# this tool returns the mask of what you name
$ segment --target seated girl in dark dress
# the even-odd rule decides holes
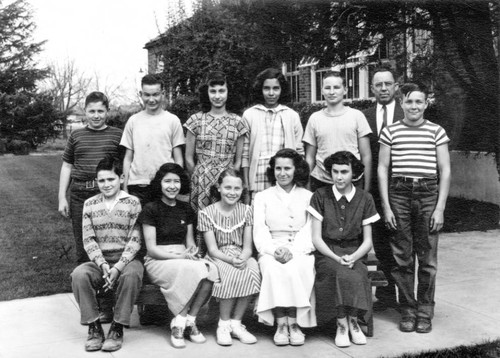
[[[349,333],[354,344],[366,344],[366,339],[358,324],[358,315],[368,314],[371,309],[371,289],[366,267],[361,260],[372,248],[371,224],[380,218],[376,211],[372,196],[366,192],[352,184],[353,177],[359,177],[363,171],[363,165],[351,152],[341,151],[332,155],[325,160],[325,167],[332,175],[334,185],[318,189],[313,195],[308,210],[313,217],[312,224],[312,240],[316,249],[315,260],[316,278],[315,283],[316,301],[316,313],[318,320],[318,325],[337,318],[337,329],[335,344],[340,347],[350,346]]]

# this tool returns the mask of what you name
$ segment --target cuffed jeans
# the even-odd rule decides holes
[[[70,211],[74,236],[75,242],[75,248],[77,263],[81,264],[89,261],[88,255],[84,249],[82,229],[82,218],[84,201],[100,192],[96,184],[94,188],[86,188],[85,184],[78,184],[73,181],[70,186]]]
[[[392,270],[392,275],[399,289],[400,295],[405,295],[401,307],[402,317],[420,317],[432,319],[434,314],[434,303],[437,263],[438,233],[430,233],[430,219],[435,208],[437,200],[438,190],[437,179],[428,179],[412,180],[408,178],[396,178],[391,179],[389,190],[390,205],[396,218],[397,226],[397,233],[391,240],[391,247],[396,263]],[[415,300],[414,284],[415,280],[415,255],[418,260],[418,276],[417,295]]]
[[[71,275],[72,281],[72,288],[75,298],[79,305],[81,313],[81,324],[88,324],[97,320],[99,316],[98,304],[96,296],[97,290],[101,288],[105,283],[101,269],[93,262],[88,262],[82,264],[75,268]],[[142,264],[139,260],[134,260],[126,265],[115,284],[114,293],[115,302],[114,309],[114,321],[126,326],[130,326],[130,318],[134,304],[141,289],[144,269]]]

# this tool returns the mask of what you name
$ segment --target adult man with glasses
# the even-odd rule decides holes
[[[404,118],[404,113],[400,105],[395,98],[398,88],[398,83],[395,75],[392,69],[388,67],[379,67],[374,70],[371,85],[371,90],[374,95],[377,103],[363,112],[369,124],[372,131],[370,138],[370,143],[372,155],[372,173],[377,173],[379,150],[379,145],[378,140],[382,129],[386,126]],[[372,233],[375,253],[380,263],[379,269],[383,271],[389,283],[387,287],[378,287],[375,293],[377,300],[374,304],[374,311],[382,311],[390,307],[394,308],[398,307],[395,287],[395,283],[391,274],[391,268],[394,267],[395,263],[391,250],[389,237],[394,234],[384,224],[384,220],[380,220],[372,225],[373,235]],[[371,177],[372,183],[370,187],[379,215],[383,213],[378,187],[377,178],[376,174]]]

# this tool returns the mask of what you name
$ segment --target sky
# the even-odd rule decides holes
[[[38,58],[41,65],[52,63],[64,63],[69,60],[74,60],[79,70],[92,77],[97,73],[101,84],[106,84],[110,87],[120,86],[127,96],[134,100],[138,82],[147,69],[147,52],[143,47],[150,40],[156,37],[165,29],[168,10],[173,8],[179,0],[28,0],[33,9],[33,16],[37,26],[34,35],[36,41],[47,40],[43,51]]]

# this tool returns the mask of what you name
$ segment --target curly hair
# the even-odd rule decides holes
[[[188,176],[184,169],[179,165],[175,163],[165,163],[159,168],[151,182],[151,188],[153,195],[156,199],[161,199],[162,195],[162,191],[161,182],[165,176],[169,173],[175,174],[179,176],[181,184],[179,194],[188,194],[190,190],[190,181]]]
[[[283,104],[291,102],[290,86],[286,78],[280,70],[275,68],[268,68],[258,74],[252,88],[252,97],[254,103],[265,104],[265,100],[263,96],[263,85],[266,79],[277,79],[280,85],[281,89],[281,93],[277,103]]]
[[[211,197],[215,199],[216,201],[220,201],[221,200],[221,196],[219,190],[218,192],[218,188],[222,183],[224,178],[227,177],[233,177],[240,178],[242,182],[243,188],[242,194],[241,195],[239,201],[241,201],[247,196],[248,192],[247,188],[244,186],[244,182],[243,173],[239,171],[235,170],[231,168],[228,168],[221,172],[217,180],[217,183],[213,185],[210,189],[210,193]]]
[[[206,79],[202,85],[198,89],[199,95],[199,99],[202,112],[209,112],[211,109],[211,104],[208,93],[209,87],[220,85],[221,86],[226,85],[228,93],[226,104],[226,109],[230,112],[237,112],[239,109],[239,104],[237,99],[234,95],[233,89],[227,80],[226,76],[223,72],[219,71],[213,71],[208,74]]]
[[[309,178],[309,166],[303,157],[299,153],[292,149],[285,148],[280,150],[271,158],[269,162],[269,166],[266,171],[267,178],[271,182],[272,186],[276,184],[275,168],[276,160],[279,158],[287,158],[292,159],[295,169],[293,181],[296,185],[300,187],[304,187],[307,185]]]
[[[333,154],[326,158],[324,162],[325,170],[329,173],[331,173],[334,164],[345,165],[351,165],[353,173],[353,181],[359,179],[363,174],[364,170],[364,166],[362,162],[354,156],[351,152],[347,151],[340,151]]]

